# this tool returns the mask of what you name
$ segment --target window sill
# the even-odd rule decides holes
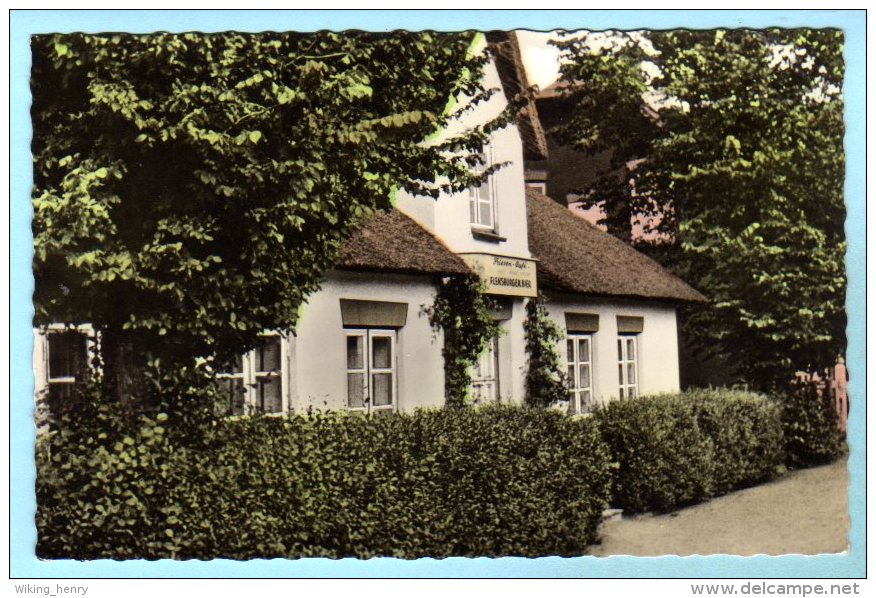
[[[472,236],[476,239],[495,243],[499,243],[507,241],[507,238],[499,235],[493,231],[489,230],[484,230],[472,229]]]

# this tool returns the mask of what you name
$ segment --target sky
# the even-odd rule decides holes
[[[519,30],[517,34],[520,45],[522,57],[530,84],[537,84],[540,89],[545,89],[558,78],[558,52],[556,48],[547,44],[548,40],[552,37],[552,33]]]

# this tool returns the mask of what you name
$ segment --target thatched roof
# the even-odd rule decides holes
[[[537,272],[539,288],[585,295],[643,298],[678,301],[703,302],[708,299],[653,260],[583,219],[536,190],[530,188],[526,191],[530,250],[537,259]]]
[[[395,209],[387,211],[378,211],[365,222],[342,246],[334,268],[344,270],[390,272],[407,274],[454,275],[468,275],[473,273],[460,258],[408,216]]]
[[[517,122],[523,143],[525,159],[532,160],[547,159],[548,146],[536,107],[535,100],[528,92],[529,84],[526,75],[518,40],[514,32],[494,31],[486,33],[486,38],[491,47],[504,92],[509,101],[522,94],[530,96],[521,111]]]

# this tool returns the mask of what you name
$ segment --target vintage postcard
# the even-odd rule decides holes
[[[11,86],[12,346],[11,442],[13,578],[185,577],[190,562],[202,577],[624,577],[633,565],[638,577],[858,577],[864,574],[864,11],[742,12],[525,11],[516,13],[255,11],[12,11]]]

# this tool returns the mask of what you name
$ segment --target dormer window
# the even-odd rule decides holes
[[[470,220],[473,230],[477,231],[496,232],[496,192],[494,179],[490,175],[480,186],[469,188],[470,208]],[[486,145],[480,155],[485,166],[478,170],[482,172],[485,167],[493,163],[493,153],[491,145]]]
[[[526,182],[526,186],[536,190],[542,194],[547,195],[546,183],[542,181],[537,181],[533,182]]]
[[[524,177],[526,186],[536,190],[542,194],[547,196],[547,187],[546,183],[548,174],[547,170],[526,168],[524,172]]]

